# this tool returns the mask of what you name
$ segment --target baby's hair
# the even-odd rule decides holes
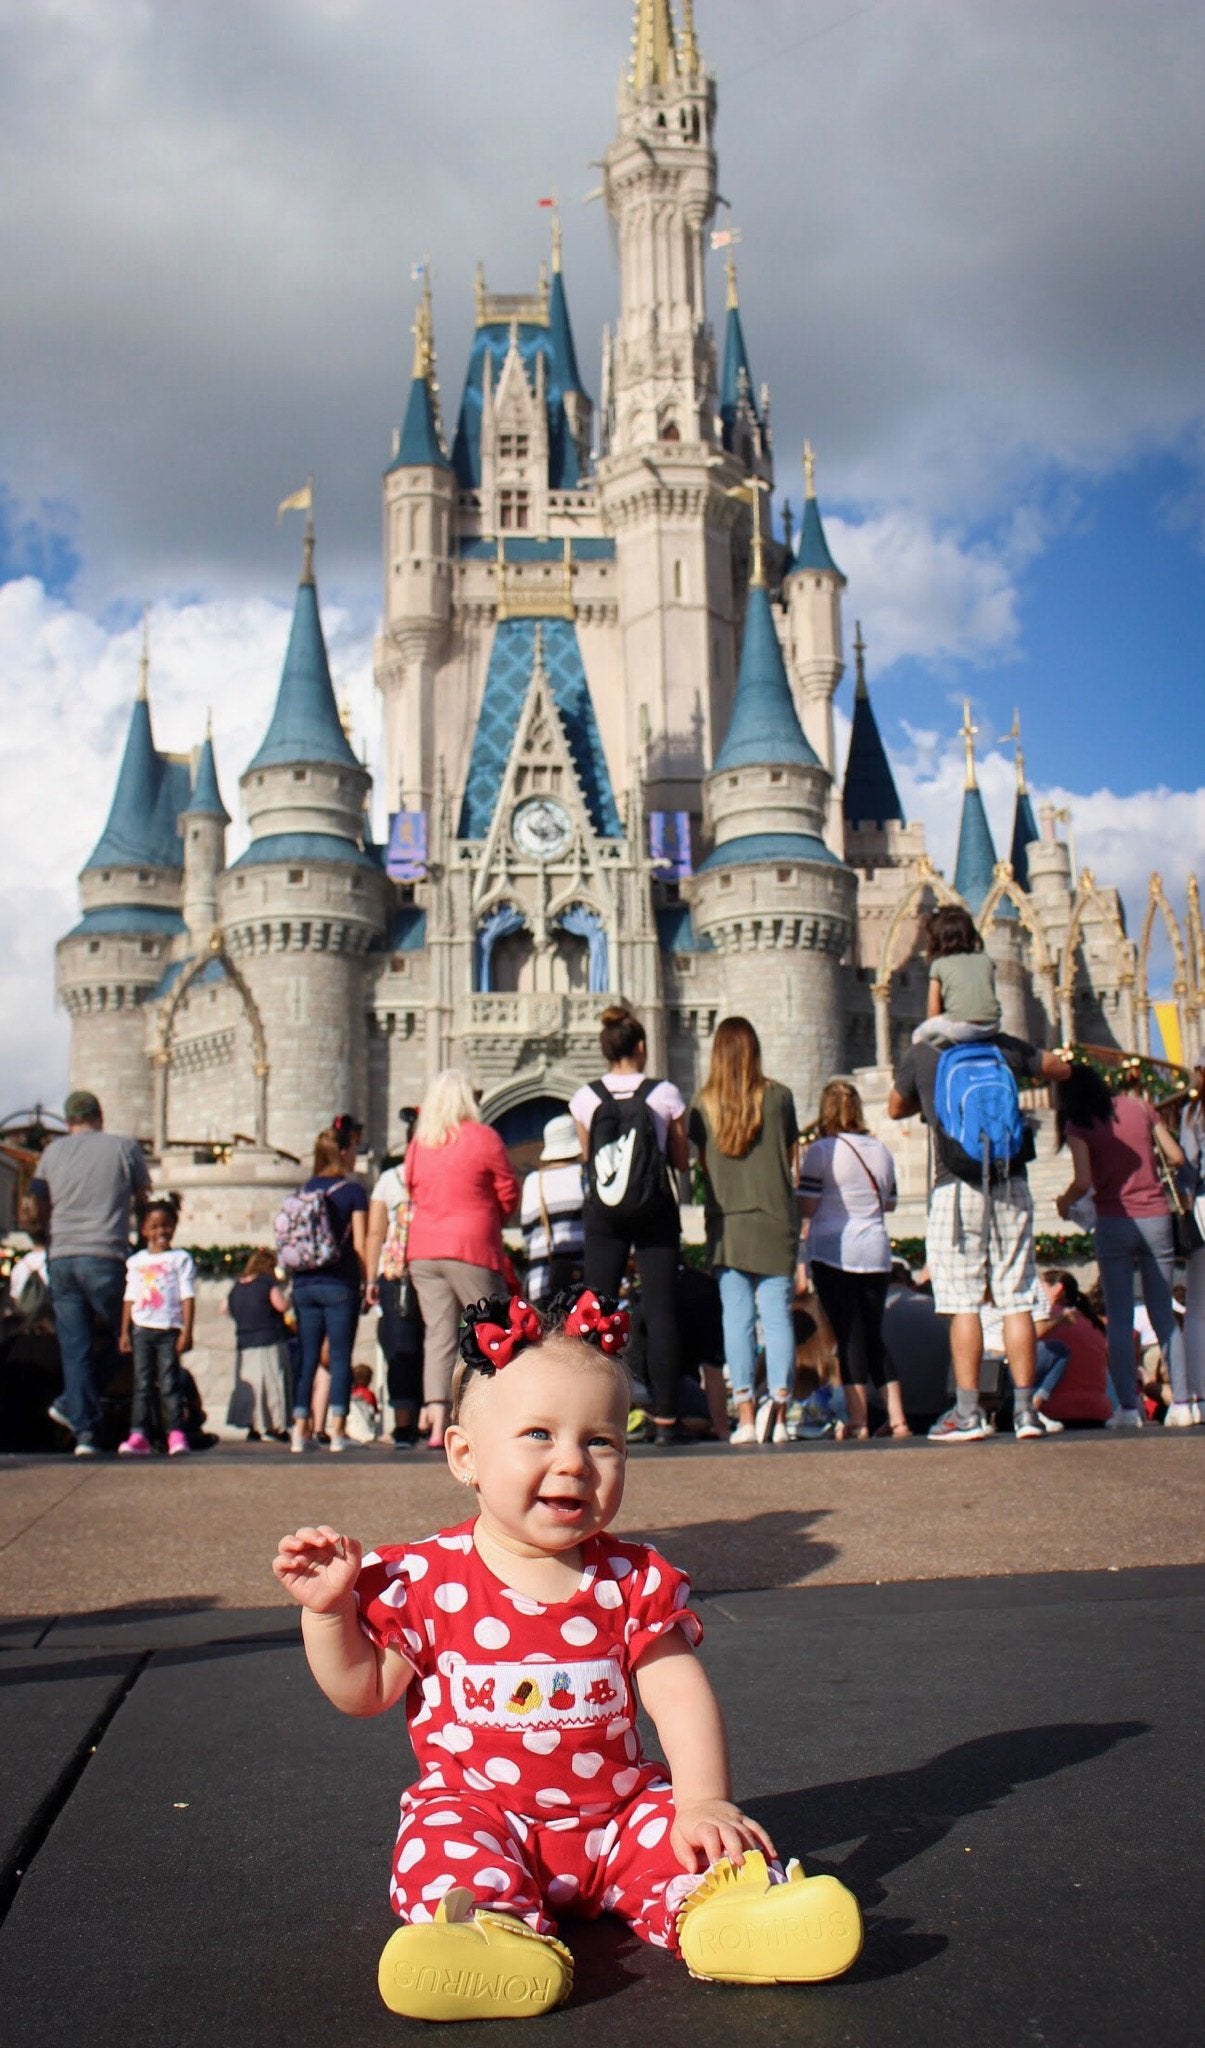
[[[460,1418],[468,1390],[475,1380],[492,1380],[512,1358],[529,1348],[553,1349],[570,1367],[584,1355],[605,1361],[626,1399],[631,1386],[622,1356],[628,1337],[628,1316],[613,1303],[588,1291],[577,1295],[564,1293],[555,1297],[542,1317],[521,1299],[481,1301],[465,1310],[462,1320],[461,1353],[451,1380],[449,1420],[454,1423]],[[502,1338],[505,1357],[495,1365],[483,1346],[498,1348],[493,1333]]]
[[[373,1367],[366,1362],[353,1364],[351,1371],[352,1382],[359,1387],[371,1387],[374,1379]]]
[[[960,905],[944,904],[929,914],[923,923],[929,961],[957,954],[971,954],[983,951],[983,941],[968,911]]]

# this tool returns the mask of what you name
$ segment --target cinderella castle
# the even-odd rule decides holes
[[[417,308],[412,376],[383,484],[384,606],[375,659],[390,836],[375,845],[369,826],[370,777],[341,725],[324,647],[310,520],[286,659],[261,743],[238,782],[250,843],[232,861],[211,736],[188,758],[156,749],[144,667],[109,816],[80,877],[82,918],[57,947],[58,992],[72,1019],[71,1082],[97,1091],[111,1126],[143,1137],[168,1183],[191,1185],[195,1237],[261,1228],[265,1202],[337,1110],[357,1112],[378,1157],[398,1138],[397,1114],[445,1064],[468,1066],[482,1089],[482,1112],[512,1144],[528,1140],[597,1066],[598,1013],[621,996],[645,1019],[652,1064],[690,1094],[702,1078],[716,1021],[738,1011],[756,1022],[769,1070],[791,1085],[805,1123],[828,1076],[856,1069],[869,1105],[883,1100],[892,1061],[925,1008],[927,973],[917,954],[917,915],[936,901],[965,901],[994,956],[1006,1027],[1030,1038],[1136,1046],[1147,1030],[1146,950],[1127,936],[1118,895],[1073,868],[1053,810],[1034,817],[1018,743],[1015,816],[1007,860],[998,859],[976,779],[970,712],[963,720],[968,774],[955,872],[947,882],[930,862],[921,825],[906,822],[872,708],[860,631],[855,634],[852,737],[846,760],[836,758],[833,705],[844,674],[844,577],[827,543],[809,449],[800,519],[769,517],[776,475],[768,393],[747,343],[730,245],[722,323],[708,320],[704,265],[717,205],[716,82],[700,51],[691,1],[639,0],[602,181],[618,247],[618,316],[603,334],[595,404],[578,358],[556,214],[550,264],[530,291],[493,291],[477,269],[475,330],[455,419],[441,411],[429,284]],[[1193,894],[1176,990],[1187,1040],[1200,1025],[1200,914]]]

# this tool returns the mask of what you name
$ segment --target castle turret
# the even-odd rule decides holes
[[[227,947],[242,969],[265,1025],[269,1061],[268,1125],[271,1142],[301,1156],[339,1108],[355,1108],[367,1099],[363,1028],[365,955],[384,934],[390,886],[376,860],[362,845],[364,806],[371,779],[344,735],[332,686],[313,573],[313,522],[307,528],[303,570],[278,694],[266,737],[240,782],[251,835],[249,848],[220,878],[218,896]]]
[[[414,325],[415,344],[410,391],[393,461],[384,476],[384,622],[376,650],[375,679],[384,701],[385,791],[388,809],[422,809],[430,793],[434,757],[433,708],[434,679],[447,637],[451,601],[453,532],[456,482],[443,439],[436,374],[430,286],[426,274]]]
[[[1009,859],[1013,869],[1014,876],[1021,888],[1029,890],[1029,848],[1039,841],[1039,832],[1026,783],[1025,764],[1021,745],[1019,709],[1014,711],[1014,722],[1009,735],[1015,741],[1016,775],[1016,793]]]
[[[996,852],[976,774],[974,752],[975,728],[971,720],[969,700],[964,700],[963,736],[966,756],[964,795],[953,885],[977,919],[995,880]],[[1002,900],[984,936],[984,944],[994,963],[997,995],[1001,1005],[1003,1029],[1025,1039],[1030,1029],[1028,989],[1029,977],[1024,955],[1022,932],[1014,903],[1007,898]]]
[[[139,682],[110,811],[102,834],[80,874],[81,920],[56,947],[57,994],[72,1020],[69,1086],[89,1088],[101,1099],[109,1126],[149,1140],[153,1131],[153,1089],[145,1042],[143,1007],[154,992],[185,927],[181,909],[183,854],[177,820],[190,792],[188,760],[156,750],[148,696],[149,660],[145,626]]]
[[[805,500],[798,547],[783,584],[787,603],[792,666],[799,690],[801,718],[806,735],[832,779],[826,833],[828,844],[839,854],[843,849],[843,820],[836,778],[833,698],[844,671],[841,595],[847,581],[830,554],[815,491],[814,459],[810,443],[804,443]]]
[[[741,320],[734,259],[730,248],[726,264],[726,319],[724,357],[719,387],[719,414],[723,447],[735,456],[743,472],[756,474],[769,481],[772,475],[767,428],[755,396],[753,378]]]
[[[802,1121],[812,1114],[821,1086],[842,1063],[841,960],[854,924],[855,877],[823,841],[830,779],[799,723],[764,580],[760,526],[755,520],[753,565],[735,700],[729,730],[703,787],[704,826],[714,842],[696,873],[691,892],[694,928],[727,959],[728,976],[763,1039],[766,1068],[793,1087]]]
[[[217,880],[225,865],[225,835],[230,819],[221,797],[217,779],[211,729],[207,732],[197,758],[191,796],[180,820],[184,864],[183,911],[193,951],[203,950],[217,921]]]
[[[855,623],[855,648],[856,672],[853,722],[842,797],[844,827],[848,842],[851,834],[884,833],[891,823],[904,824],[905,819],[893,776],[870,701],[864,666],[865,649],[860,621]]]

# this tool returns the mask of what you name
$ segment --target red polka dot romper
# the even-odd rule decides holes
[[[471,1522],[411,1545],[385,1547],[366,1555],[356,1588],[361,1624],[376,1645],[396,1647],[416,1669],[406,1696],[407,1720],[421,1777],[404,1793],[390,1889],[393,1908],[405,1921],[428,1921],[446,1890],[463,1885],[484,1905],[515,1913],[543,1933],[556,1928],[548,1909],[588,1917],[616,1911],[648,1942],[673,1948],[677,1908],[694,1884],[668,1846],[674,1803],[662,1766],[644,1760],[636,1730],[632,1673],[643,1653],[669,1629],[680,1628],[692,1646],[703,1636],[685,1577],[650,1548],[603,1534],[586,1540],[580,1585],[569,1599],[547,1606],[502,1584],[474,1548]]]

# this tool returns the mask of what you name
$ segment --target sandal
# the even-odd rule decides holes
[[[910,1438],[913,1433],[907,1424],[893,1424],[885,1420],[874,1432],[875,1438]]]

